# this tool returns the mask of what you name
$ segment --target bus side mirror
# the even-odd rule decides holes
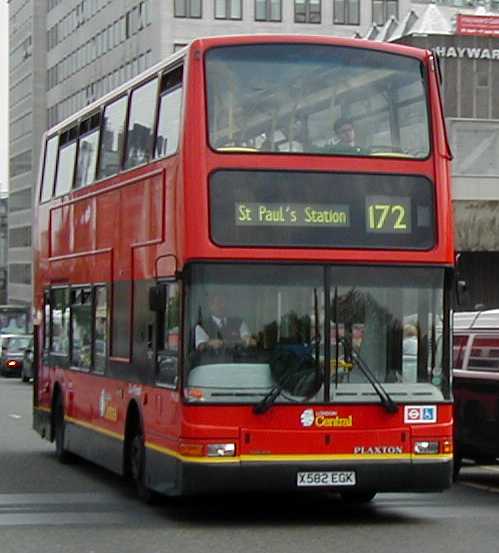
[[[455,266],[456,270],[455,287],[455,298],[458,306],[465,304],[465,295],[468,290],[468,284],[466,280],[459,278],[463,268],[462,257],[461,252],[455,252]]]
[[[166,286],[158,284],[153,287],[149,289],[149,307],[151,311],[162,312],[166,311]]]
[[[457,304],[459,305],[463,305],[464,301],[463,301],[465,293],[467,292],[467,281],[463,280],[457,280],[456,283],[456,294]]]

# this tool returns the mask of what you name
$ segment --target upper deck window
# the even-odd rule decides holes
[[[44,202],[48,200],[52,197],[55,173],[56,169],[59,136],[53,136],[47,141],[45,156],[45,162],[43,171],[41,195],[41,202]]]
[[[209,137],[211,146],[219,151],[270,152],[287,152],[365,156],[369,155],[423,158],[428,156],[430,146],[426,86],[423,67],[419,60],[409,57],[358,48],[307,44],[274,44],[270,45],[249,45],[213,48],[206,55]]]
[[[161,82],[160,101],[157,133],[154,157],[160,157],[170,155],[176,151],[178,144],[180,124],[183,68],[179,67],[164,75]]]
[[[100,112],[80,123],[80,131],[78,151],[77,168],[75,182],[75,188],[79,188],[90,184],[95,180],[99,138],[100,128]]]
[[[125,123],[127,104],[127,97],[124,96],[105,107],[104,118],[100,154],[99,178],[103,178],[118,173],[121,165],[121,158],[123,150],[123,144],[125,133]]]
[[[158,79],[156,78],[134,90],[132,94],[128,130],[125,163],[125,168],[128,169],[149,161],[151,156],[154,137],[153,129],[155,116],[157,85]]]
[[[59,152],[55,190],[55,196],[66,194],[71,190],[73,183],[76,154],[76,149],[77,127],[74,127],[61,134],[59,145]]]

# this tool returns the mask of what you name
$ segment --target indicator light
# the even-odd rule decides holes
[[[184,456],[195,457],[202,457],[204,454],[204,446],[203,444],[188,442],[180,442],[179,447],[179,453]]]
[[[235,452],[236,448],[234,443],[226,443],[204,444],[185,441],[181,441],[179,445],[179,453],[184,456],[189,457],[226,457],[235,456]]]

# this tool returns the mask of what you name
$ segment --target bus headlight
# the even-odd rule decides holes
[[[424,441],[416,441],[414,444],[414,454],[439,454],[439,441]]]
[[[206,456],[211,457],[218,457],[235,456],[235,443],[226,443],[224,444],[208,444],[206,447]]]

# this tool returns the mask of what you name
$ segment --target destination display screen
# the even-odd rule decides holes
[[[210,179],[211,237],[216,244],[228,246],[260,246],[352,248],[429,249],[435,245],[434,204],[432,183],[426,177],[397,175],[268,171],[224,170],[215,172]]]

